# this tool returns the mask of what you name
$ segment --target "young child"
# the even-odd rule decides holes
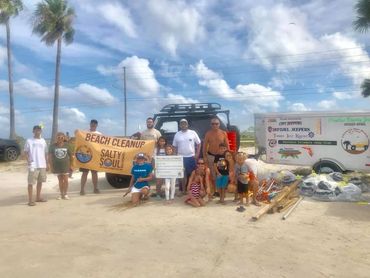
[[[148,182],[153,179],[152,169],[153,170],[151,163],[146,162],[147,158],[144,153],[140,153],[136,155],[136,162],[131,170],[132,177],[131,175],[130,185],[127,192],[131,192],[131,200],[133,206],[137,206],[143,198],[143,200],[148,198],[149,193],[150,189]]]
[[[235,163],[233,155],[230,151],[226,151],[225,154],[225,158],[229,163],[229,182],[228,187],[231,185],[235,188],[234,197],[233,203],[237,201],[239,196],[237,191],[236,188],[236,182],[234,172],[235,172],[234,167],[235,169]]]
[[[235,178],[237,181],[237,188],[239,195],[240,199],[238,204],[241,206],[237,209],[240,211],[244,210],[243,203],[244,197],[246,200],[246,204],[248,207],[249,203],[249,198],[248,191],[250,179],[250,177],[253,177],[253,173],[250,168],[249,168],[247,163],[246,160],[248,156],[244,152],[240,152],[236,155],[235,174]],[[256,187],[255,183],[252,183],[254,193],[253,195],[253,199],[252,203],[257,206],[261,205],[257,202],[256,197],[256,191],[257,193],[258,185]]]
[[[175,192],[176,178],[166,178],[165,181],[165,192],[166,202],[169,204],[173,202],[175,194]],[[174,154],[174,150],[172,145],[166,145],[165,148],[165,154],[168,155],[172,155]]]
[[[70,172],[73,159],[73,155],[68,143],[65,142],[65,136],[63,132],[58,132],[56,136],[56,142],[50,145],[49,150],[49,157],[48,162],[49,160],[51,172],[57,175],[59,184],[60,196],[56,199],[61,200],[59,199],[69,200],[69,196],[67,195],[68,185],[68,177]]]
[[[215,155],[214,162],[214,168],[216,176],[216,188],[219,190],[220,194],[220,198],[219,203],[224,204],[225,204],[225,193],[229,180],[229,161],[225,159],[225,153],[227,149],[227,148],[226,144],[220,142],[219,146],[219,150],[218,154]]]
[[[194,175],[192,175],[192,179],[189,180],[188,189],[187,187],[188,195],[186,199],[185,202],[186,203],[196,207],[204,206],[206,204],[201,196],[201,192],[204,191],[203,177],[200,169],[197,169],[193,171]]]
[[[163,136],[159,137],[159,138],[157,142],[156,149],[156,156],[162,156],[166,155],[165,147],[167,143],[167,141]],[[164,180],[165,179],[157,178],[156,179],[156,193],[154,193],[150,196],[152,197],[156,197],[157,199],[161,199],[161,190]],[[153,164],[153,168],[155,167]],[[155,159],[154,162],[155,164]]]
[[[249,175],[249,169],[245,161],[247,157],[245,153],[241,152],[240,152],[236,154],[235,174],[235,179],[237,182],[237,189],[239,196],[239,200],[238,204],[241,205],[240,209],[244,209],[243,205],[244,197],[246,200],[246,204],[248,207],[249,203],[248,189]]]

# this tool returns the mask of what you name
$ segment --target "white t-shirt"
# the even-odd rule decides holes
[[[31,138],[26,141],[24,148],[24,151],[28,153],[28,156],[31,163],[30,162],[29,167],[30,169],[41,168],[47,168],[45,155],[47,154],[48,150],[46,142],[43,138],[37,139],[39,138]]]
[[[151,129],[147,129],[141,133],[140,139],[143,140],[154,140],[156,143],[158,140],[160,136],[161,138],[161,132],[154,128]]]
[[[249,158],[245,160],[245,162],[250,170],[251,171],[252,171],[257,178],[258,174],[257,176],[258,172],[258,161],[254,158]]]
[[[198,144],[197,145],[201,143],[201,141],[199,137],[195,131],[187,129],[185,132],[180,130],[175,134],[173,142],[173,146],[177,148],[177,151],[178,155],[181,155],[185,157],[190,157],[195,156],[195,144]]]

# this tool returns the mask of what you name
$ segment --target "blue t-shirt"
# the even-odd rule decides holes
[[[141,165],[136,164],[132,167],[131,174],[133,175],[134,179],[134,184],[138,178],[145,178],[149,176],[153,169],[151,164],[147,163],[145,163]],[[136,187],[138,189],[140,189],[144,187],[144,186],[148,186],[148,182],[146,181],[142,181],[144,182],[138,182],[133,186]]]

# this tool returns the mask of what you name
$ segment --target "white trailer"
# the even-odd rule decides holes
[[[255,128],[256,152],[262,160],[268,163],[277,164],[311,166],[317,172],[324,172],[329,170],[338,171],[352,170],[359,171],[370,171],[370,152],[369,148],[370,128],[370,112],[355,112],[351,113],[345,112],[341,113],[337,112],[300,112],[298,113],[277,113],[255,114]]]

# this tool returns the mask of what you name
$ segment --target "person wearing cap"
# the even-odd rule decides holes
[[[136,155],[134,165],[131,170],[131,178],[128,190],[127,192],[131,192],[131,200],[133,206],[137,206],[142,199],[144,200],[148,198],[149,192],[150,190],[149,183],[153,178],[153,173],[152,175],[153,168],[151,164],[146,162],[147,158],[144,153],[140,153]]]
[[[201,141],[197,133],[193,130],[189,129],[188,121],[185,119],[181,119],[179,123],[180,127],[180,131],[177,132],[174,137],[173,144],[177,151],[177,154],[183,156],[184,166],[184,177],[179,189],[185,193],[186,193],[187,183],[188,179],[192,172],[196,167],[196,161],[199,157],[201,145]]]
[[[92,181],[94,189],[94,193],[99,195],[100,191],[98,188],[98,176],[97,171],[93,170],[86,169],[84,168],[79,168],[80,172],[82,172],[81,179],[81,186],[80,195],[85,195],[85,186],[87,181],[87,177],[90,170],[91,171]],[[92,119],[90,122],[90,127],[89,132],[98,134],[102,134],[98,131],[97,130],[98,122],[96,119]]]
[[[24,151],[28,164],[28,205],[33,206],[36,204],[33,200],[33,185],[37,182],[35,202],[47,202],[41,196],[42,183],[46,181],[46,172],[48,169],[48,150],[46,142],[41,136],[42,130],[41,126],[37,125],[33,127],[33,138],[29,138],[26,142],[24,147]]]

